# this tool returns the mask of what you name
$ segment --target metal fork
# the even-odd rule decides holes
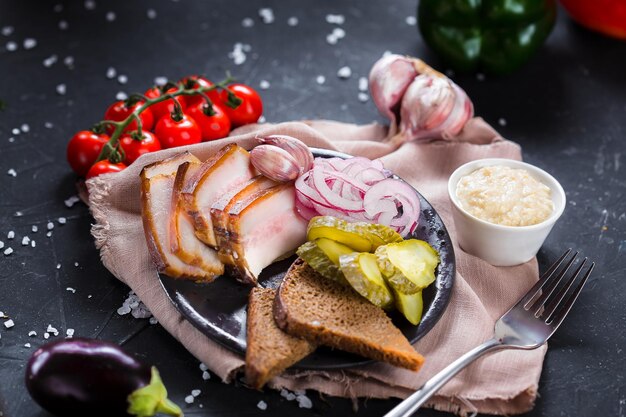
[[[572,292],[569,292],[588,261],[586,257],[567,279],[566,274],[578,256],[578,251],[573,256],[557,274],[558,269],[571,252],[569,248],[543,275],[537,283],[512,307],[495,323],[494,337],[468,352],[449,365],[428,381],[417,391],[403,401],[383,417],[409,417],[448,381],[476,359],[488,353],[507,348],[529,350],[538,348],[552,336],[572,307],[595,266],[592,262]]]

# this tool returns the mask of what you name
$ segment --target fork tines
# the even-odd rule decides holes
[[[555,324],[557,326],[569,311],[577,298],[590,275],[595,265],[593,261],[582,275],[573,291],[570,291],[579,276],[587,263],[588,259],[584,257],[572,275],[566,277],[568,271],[577,259],[579,252],[574,253],[570,260],[566,262],[562,269],[558,270],[571,252],[569,248],[543,275],[537,283],[520,302],[524,307],[524,309],[534,312],[535,317],[540,318],[548,325]]]

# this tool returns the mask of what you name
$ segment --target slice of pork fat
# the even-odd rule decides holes
[[[259,191],[278,185],[277,183],[264,176],[259,175],[231,190],[230,192],[223,195],[212,205],[210,212],[217,243],[219,248],[218,255],[220,260],[225,264],[234,266],[235,263],[230,245],[230,239],[227,224],[229,211],[236,203]]]
[[[251,284],[256,285],[258,276],[263,269],[277,259],[294,252],[306,239],[307,222],[297,214],[295,207],[295,189],[293,183],[283,184],[259,191],[244,199],[235,203],[229,212],[228,227],[231,249],[240,281]]]
[[[203,269],[208,273],[216,275],[221,275],[224,271],[224,266],[217,256],[217,251],[209,247],[197,238],[194,229],[193,221],[186,211],[184,206],[184,202],[180,197],[184,185],[194,174],[201,167],[201,163],[199,162],[184,162],[178,167],[173,188],[171,203],[170,234],[170,247],[173,253],[179,258],[185,262]]]
[[[171,252],[169,241],[169,222],[171,211],[171,200],[175,173],[179,165],[184,162],[197,161],[194,156],[186,152],[146,166],[140,174],[141,182],[141,203],[143,227],[149,252],[160,273],[176,278],[184,278],[208,281],[213,280],[215,276],[197,267],[187,264]]]
[[[213,229],[210,210],[214,202],[232,189],[258,175],[250,163],[249,153],[241,147],[235,144],[228,144],[214,156],[202,164],[190,181],[185,184],[182,194],[187,211],[193,220],[196,236],[205,243],[216,248],[217,243]]]

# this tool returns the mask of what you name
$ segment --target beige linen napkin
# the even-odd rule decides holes
[[[514,267],[495,267],[462,251],[457,245],[447,192],[447,179],[455,168],[468,161],[488,157],[521,159],[520,146],[504,139],[480,118],[470,120],[457,142],[407,143],[397,150],[375,140],[385,136],[387,130],[378,124],[359,126],[328,121],[292,122],[273,125],[246,126],[235,131],[230,138],[188,147],[190,151],[203,160],[226,144],[234,141],[249,149],[254,145],[256,134],[286,134],[299,138],[311,146],[331,149],[371,158],[381,158],[385,165],[420,191],[442,217],[455,244],[457,274],[449,306],[438,323],[414,348],[427,358],[424,367],[417,373],[377,363],[341,371],[289,371],[269,382],[272,388],[314,389],[329,395],[348,397],[405,398],[437,372],[464,353],[492,336],[494,321],[537,280],[537,261]],[[180,152],[183,147],[145,155],[123,172],[99,177],[87,181],[91,211],[96,221],[92,231],[104,265],[118,278],[130,286],[150,309],[159,322],[193,354],[227,383],[244,365],[243,357],[224,348],[206,337],[182,317],[168,300],[159,283],[145,243],[140,213],[138,174],[144,165]],[[545,347],[532,351],[501,351],[477,361],[443,387],[426,406],[463,415],[475,411],[492,414],[519,414],[531,409],[535,399],[545,351]]]

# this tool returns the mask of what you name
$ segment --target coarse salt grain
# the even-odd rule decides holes
[[[184,400],[186,404],[191,404],[193,403],[195,399],[192,395],[187,395],[189,396],[186,396]]]
[[[61,30],[67,30],[69,27],[69,25],[67,21],[65,20],[60,20],[58,24],[58,28]]]
[[[477,73],[476,75],[476,79],[479,81],[484,81],[486,78],[484,74],[482,73]]]
[[[61,269],[61,265],[59,262],[56,266],[57,271],[58,270]]]
[[[163,76],[158,76],[154,78],[154,81],[155,85],[159,86],[163,86],[168,83],[168,78]]]
[[[22,243],[23,246],[28,246],[30,243],[30,238],[28,236],[24,236],[21,243]]]
[[[201,394],[201,390],[199,389],[195,389],[191,391],[191,395],[195,397],[197,397]]]
[[[79,263],[78,262],[74,262],[74,266],[77,267],[79,266]]]
[[[119,91],[115,96],[117,100],[125,100],[129,97],[128,96],[125,92],[121,91]]]
[[[55,335],[53,336],[58,336],[59,332],[58,329],[57,329],[50,324],[49,324],[46,330],[46,333],[50,333]]]
[[[58,223],[62,225],[66,224],[67,220],[65,217],[59,217],[57,221],[58,221]]]
[[[32,248],[36,247],[36,242],[35,240],[31,240],[31,241],[30,243]]]
[[[61,95],[65,95],[67,91],[67,89],[66,84],[62,84],[64,83],[60,84],[59,83],[56,87],[56,90],[57,94]]]
[[[8,170],[7,173],[9,176],[16,177],[17,175],[17,171],[16,173],[15,169],[12,168]]]
[[[340,14],[327,14],[325,18],[327,23],[340,25],[344,23],[345,21],[345,16]]]
[[[417,20],[415,16],[409,15],[411,16],[407,16],[405,20],[406,24],[410,26],[414,26],[417,24]]]
[[[28,133],[30,130],[30,126],[28,124],[24,123],[20,126],[20,130],[25,133]]]
[[[22,132],[18,129],[20,128],[13,128],[12,130],[12,134],[14,135],[18,135]]]
[[[75,289],[71,287],[67,287],[66,290],[67,291],[72,293],[76,293],[76,289]]]
[[[258,408],[261,410],[266,410],[267,408],[268,407],[266,402],[262,400],[258,402],[257,407]]]
[[[108,67],[106,73],[106,78],[111,79],[115,78],[117,74],[116,69],[112,67]]]
[[[90,10],[94,10],[96,7],[96,2],[93,0],[86,0],[84,3],[84,5],[85,9]]]
[[[57,4],[53,7],[53,11],[57,13],[61,13],[59,12],[63,11],[63,4]]]
[[[343,66],[345,67],[340,68],[337,73],[337,76],[342,79],[346,79],[348,78],[352,75],[352,71],[350,67],[346,66]]]
[[[44,339],[47,339],[45,340],[49,339],[50,335],[49,333],[45,332],[43,335]]]
[[[50,230],[54,229],[54,223],[51,221],[50,220],[47,224],[47,229]]]
[[[203,371],[207,371],[208,369],[207,365],[203,363],[200,363],[199,368]]]
[[[31,344],[29,343],[25,343],[24,346],[26,348],[30,348],[31,346]]]
[[[366,77],[360,77],[358,81],[358,89],[361,91],[367,91],[368,87],[368,81]]]
[[[499,118],[498,120],[498,124],[503,127],[507,125],[507,123],[506,119],[502,118]]]
[[[3,36],[10,36],[14,31],[14,27],[10,26],[4,26],[3,28],[2,26],[1,32]]]
[[[265,123],[266,121],[266,120],[265,116],[261,115],[263,116],[260,116],[257,122],[260,123]]]
[[[9,231],[7,234],[7,238],[10,239],[14,239],[15,235],[14,231]]]
[[[150,317],[149,322],[151,325],[155,325],[159,322],[158,321],[155,316],[151,317]]]
[[[325,76],[321,75],[318,75],[316,78],[316,80],[317,84],[322,85],[324,84],[326,80]]]
[[[7,140],[11,143],[13,143],[15,140],[15,138],[13,137],[11,137]]]
[[[259,83],[259,87],[264,90],[269,89],[270,87],[270,85],[269,81],[265,80],[261,80]]]
[[[300,408],[303,408],[308,409],[312,408],[312,402],[306,395],[302,394],[298,394],[296,398]]]
[[[46,234],[46,237],[50,238],[52,235],[52,231],[48,231]]]
[[[246,52],[250,51],[251,48],[250,45],[239,43],[235,43],[232,51],[228,55],[233,61],[235,65],[242,65],[247,60]]]
[[[4,242],[0,241],[0,249],[4,248]]]
[[[254,20],[251,18],[247,17],[243,19],[241,23],[242,27],[247,28],[254,26]]]
[[[75,332],[75,330],[71,328],[68,328],[66,331],[66,337],[68,338],[72,338]]]
[[[53,123],[49,122],[45,122],[44,125],[45,128],[50,129],[54,127]]]
[[[287,25],[293,27],[297,26],[299,22],[299,20],[297,17],[293,16],[291,17],[289,17],[287,21]]]
[[[205,381],[210,379],[210,373],[207,371],[203,371],[202,375],[202,379],[205,380]]]
[[[156,10],[152,9],[148,9],[146,12],[146,15],[148,19],[152,20],[156,19],[157,15],[157,14]]]
[[[264,24],[270,24],[274,22],[275,18],[273,10],[270,8],[263,8],[259,9],[258,13],[262,20]]]
[[[36,225],[32,225],[31,230],[34,233],[38,232],[38,226]]]
[[[14,327],[15,324],[13,320],[11,319],[10,319],[4,322],[5,329],[6,328],[8,329]]]
[[[75,61],[73,56],[66,56],[63,61],[66,66],[71,69],[73,68],[74,64]]]
[[[18,46],[16,42],[10,41],[8,42],[7,42],[5,47],[7,51],[12,52],[17,50],[18,48]]]
[[[33,337],[37,336],[37,332],[33,330],[29,331],[28,335],[29,337]]]
[[[126,84],[128,81],[128,77],[126,76],[127,75],[121,74],[117,77],[117,81],[121,84]]]
[[[37,43],[36,39],[32,38],[25,38],[23,42],[23,47],[28,50],[33,48],[36,47]]]
[[[116,19],[116,15],[114,12],[110,11],[106,13],[105,17],[106,21],[111,22],[115,21]]]
[[[368,101],[369,99],[369,95],[363,92],[359,92],[358,95],[358,99],[359,101],[364,103]]]
[[[11,247],[8,247],[8,248],[3,251],[5,252],[3,252],[5,256],[7,256],[11,255],[14,251]]]
[[[56,55],[51,55],[50,57],[46,58],[43,62],[43,66],[47,68],[48,68],[55,64],[58,60],[58,56]]]

